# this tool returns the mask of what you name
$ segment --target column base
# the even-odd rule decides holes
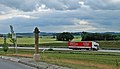
[[[40,59],[40,54],[35,54],[34,53],[33,58],[35,61],[39,61]]]

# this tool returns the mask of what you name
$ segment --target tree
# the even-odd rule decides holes
[[[4,41],[3,48],[4,52],[7,52],[8,50],[8,43],[6,41],[6,36],[4,36]]]
[[[3,34],[0,34],[0,37],[3,37]]]
[[[81,34],[82,38],[82,42],[83,41],[87,40],[88,33],[83,31]]]
[[[71,41],[74,37],[71,33],[67,32],[62,32],[64,33],[58,33],[56,39],[59,41]]]

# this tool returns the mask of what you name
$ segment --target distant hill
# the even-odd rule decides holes
[[[17,37],[33,37],[34,35],[34,33],[16,33],[17,35]],[[56,33],[52,33],[44,32],[40,32],[39,35],[42,36],[52,36],[58,34]],[[120,32],[102,32],[104,33],[100,33],[103,34],[105,33],[110,34],[114,34],[112,35],[120,34]],[[81,32],[72,32],[71,31],[72,35],[76,36],[80,36],[81,34]],[[0,37],[4,36],[2,35],[4,34],[0,34],[1,36]],[[93,32],[89,32],[87,33],[91,33]],[[98,31],[97,33],[99,33]]]
[[[34,35],[34,33],[17,33],[15,34],[19,37],[33,37]],[[40,31],[39,36],[52,36],[56,34],[57,33],[51,33],[41,32]]]
[[[17,37],[33,37],[33,33],[16,33]]]
[[[120,34],[120,32],[106,32],[104,33],[111,34]]]

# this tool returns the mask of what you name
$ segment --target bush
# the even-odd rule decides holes
[[[3,47],[3,51],[6,52],[8,51],[8,44],[6,43],[4,43]]]
[[[4,43],[2,47],[5,53],[6,52],[8,51],[8,43],[6,41],[6,36],[4,36]]]

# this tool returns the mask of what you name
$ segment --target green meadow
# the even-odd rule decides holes
[[[97,52],[93,52],[91,51],[87,52],[71,51],[45,51],[44,53],[40,51],[40,61],[49,63],[58,65],[68,67],[74,69],[120,69],[120,53],[113,53]],[[4,53],[1,49],[0,51],[0,55],[11,56],[27,57],[32,58],[33,54],[34,54],[34,50],[18,50],[18,53],[16,54],[14,54],[12,49],[8,49],[10,50],[6,53]]]
[[[97,52],[98,51],[94,52],[91,51],[87,52],[71,51],[45,51],[44,53],[40,51],[40,56],[41,54],[40,61],[41,61],[53,64],[55,64],[67,67],[74,69],[120,69],[120,53],[113,53]],[[41,36],[39,42],[39,46],[44,47],[67,47],[67,41],[58,41],[54,38],[51,36]],[[11,56],[15,56],[28,57],[32,58],[33,54],[34,54],[34,50],[19,50],[18,48],[18,55],[14,54],[13,49],[9,49],[7,53],[3,52],[2,48],[1,50],[0,48],[0,55]],[[120,48],[120,41],[97,41],[100,45],[101,48]],[[34,38],[17,38],[18,47],[19,46],[32,46],[33,48],[34,44]],[[75,41],[81,41],[81,38],[77,36],[72,40]],[[4,41],[3,38],[0,38],[0,44],[3,44]],[[7,39],[7,43],[12,44],[10,41],[10,39]]]
[[[67,47],[67,41],[58,41],[54,38],[51,36],[41,36],[39,39],[39,46],[44,47]],[[120,48],[120,40],[116,41],[97,41],[100,45],[101,48]],[[34,46],[34,38],[29,38],[25,37],[27,38],[17,38],[17,42],[18,46],[27,46],[31,47]],[[77,36],[75,36],[73,40],[74,41],[81,41],[81,37]],[[10,42],[10,38],[7,38],[7,43],[11,45],[13,44]],[[0,44],[2,45],[4,41],[3,38],[0,38]]]
[[[51,63],[60,65],[69,67],[73,69],[119,69],[120,67],[120,53],[106,53],[90,52],[66,52],[68,53],[62,52],[54,52],[52,53],[45,53],[43,58],[44,60],[45,61]]]

